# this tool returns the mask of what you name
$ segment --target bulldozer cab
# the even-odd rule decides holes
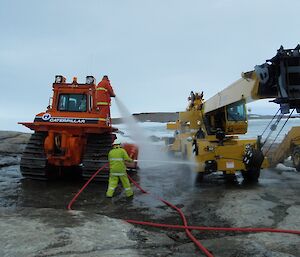
[[[56,76],[55,82],[53,84],[53,95],[51,103],[49,105],[48,110],[56,112],[81,113],[92,112],[97,113],[96,107],[94,102],[95,96],[95,80],[92,80],[89,84],[88,78],[92,77],[90,76],[87,77],[87,83],[77,83],[77,81],[71,83],[67,83],[65,79],[58,81],[56,80],[61,76]]]
[[[63,94],[59,94],[58,105],[57,111],[72,112],[86,112],[87,110],[87,95],[85,94],[73,94],[61,93]]]

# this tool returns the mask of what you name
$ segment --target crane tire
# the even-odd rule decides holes
[[[260,172],[262,163],[264,159],[264,157],[261,151],[257,149],[252,149],[252,156],[249,163],[246,167],[247,169],[246,171],[242,171],[242,175],[244,179],[245,180],[253,182],[257,182],[260,176]]]
[[[245,181],[256,182],[258,182],[258,180],[260,176],[260,167],[259,169],[255,168],[251,168],[253,169],[249,169],[246,171],[242,171],[242,175]]]
[[[196,176],[196,182],[199,183],[203,182],[204,178],[204,172],[198,172]]]

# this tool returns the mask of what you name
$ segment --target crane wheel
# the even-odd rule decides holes
[[[246,171],[242,171],[242,175],[245,181],[257,182],[260,176],[260,171],[262,163],[264,159],[264,157],[261,151],[257,149],[253,148],[252,150],[251,148],[251,154],[248,155],[249,161],[247,165],[246,163]]]
[[[297,171],[300,171],[300,147],[296,146],[293,151],[292,156],[292,158],[293,164]]]
[[[225,181],[228,183],[235,183],[236,182],[236,178],[235,174],[224,174]]]
[[[197,172],[196,179],[196,183],[200,183],[203,182],[204,178],[204,172],[199,172],[198,174]]]
[[[244,180],[246,181],[253,182],[258,182],[258,180],[260,176],[260,168],[258,169],[256,169],[252,168],[254,169],[249,169],[246,171],[242,171],[242,175]]]

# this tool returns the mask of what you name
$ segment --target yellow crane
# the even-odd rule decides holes
[[[167,128],[175,130],[174,137],[169,139],[167,143],[170,152],[196,161],[200,179],[205,174],[217,171],[222,171],[224,175],[233,175],[240,170],[245,180],[257,181],[260,175],[260,170],[268,165],[268,163],[262,151],[261,139],[239,139],[238,135],[247,133],[248,124],[246,107],[246,103],[256,100],[270,98],[276,103],[280,105],[280,117],[295,109],[300,112],[300,47],[299,45],[294,49],[285,49],[281,46],[278,50],[276,55],[261,65],[256,65],[253,71],[242,73],[242,77],[238,80],[206,101],[203,98],[203,93],[194,93],[192,90],[189,100],[189,105],[185,111],[179,113],[179,119],[175,122],[167,124]]]

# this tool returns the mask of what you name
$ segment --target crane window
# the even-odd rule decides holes
[[[59,98],[58,109],[60,111],[79,112],[86,112],[87,110],[87,98],[85,94],[60,94]]]
[[[246,116],[245,105],[244,101],[240,101],[240,102],[235,103],[227,106],[226,110],[227,112],[227,120],[230,121],[244,121],[246,120]]]

